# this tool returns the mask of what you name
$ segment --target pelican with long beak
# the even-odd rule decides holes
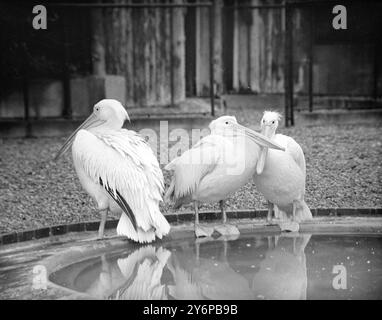
[[[209,126],[211,134],[205,137],[188,150],[168,164],[164,169],[173,171],[173,177],[169,188],[165,196],[165,200],[171,200],[175,202],[175,208],[179,208],[181,205],[193,202],[195,213],[195,233],[197,237],[212,235],[214,228],[199,225],[199,203],[210,203],[219,202],[222,214],[222,225],[214,227],[217,232],[226,235],[239,233],[238,229],[234,226],[227,224],[227,217],[223,201],[248,182],[255,172],[261,146],[279,150],[283,150],[283,148],[263,135],[238,124],[234,116],[223,116],[211,122]]]
[[[261,133],[279,145],[285,147],[285,152],[274,150],[270,150],[266,147],[262,147],[259,160],[257,163],[256,172],[254,176],[254,181],[257,188],[264,196],[268,201],[268,212],[267,221],[272,224],[273,210],[274,209],[276,217],[281,219],[281,221],[287,220],[291,217],[294,222],[312,219],[312,214],[304,199],[305,192],[306,164],[304,154],[300,145],[291,137],[275,133],[278,126],[281,116],[278,112],[265,111],[261,123]]]
[[[162,199],[164,187],[164,178],[156,157],[144,138],[133,131],[121,128],[126,120],[130,120],[128,114],[119,101],[111,99],[105,99],[98,102],[94,107],[93,113],[84,122],[66,141],[54,159],[58,159],[62,155],[72,146],[72,153],[75,170],[84,189],[95,201],[102,217],[99,228],[98,238],[103,238],[108,211],[121,215],[117,228],[117,234],[125,236],[137,242],[152,242],[156,237],[161,238],[169,232],[170,226],[165,218],[159,210],[159,204]]]

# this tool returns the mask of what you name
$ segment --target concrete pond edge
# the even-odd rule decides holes
[[[97,231],[99,226],[100,221],[86,221],[76,223],[56,225],[29,230],[7,233],[0,235],[0,246],[10,244],[62,235],[73,232]],[[374,216],[382,216],[382,208],[315,208],[311,210],[313,217],[326,217],[357,216],[361,217]],[[227,211],[227,215],[229,219],[254,219],[265,218],[267,214],[267,210],[262,210],[245,209],[241,210],[237,210]],[[194,213],[190,211],[180,213],[164,214],[170,224],[174,225],[193,221],[194,217]],[[201,211],[199,216],[201,221],[211,221],[221,218],[221,211]],[[117,228],[118,220],[116,219],[106,221],[105,229],[112,229]]]

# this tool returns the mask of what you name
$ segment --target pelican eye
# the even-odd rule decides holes
[[[228,121],[226,121],[225,124],[228,124]]]
[[[274,122],[276,121],[272,121],[272,124],[276,123]]]

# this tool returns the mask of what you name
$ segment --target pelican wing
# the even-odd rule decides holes
[[[284,135],[280,134],[276,134],[274,139],[275,141],[284,147],[285,147],[287,153],[290,154],[300,168],[304,174],[305,176],[306,170],[306,166],[304,154],[302,149],[300,145],[291,137]]]
[[[83,143],[73,144],[73,156],[78,158],[88,176],[96,183],[101,184],[126,214],[130,219],[135,228],[141,228],[144,232],[149,231],[153,226],[155,230],[160,227],[157,224],[160,213],[158,205],[161,200],[164,187],[164,179],[157,160],[152,150],[143,138],[133,131],[122,129],[117,131],[111,131],[107,133],[94,133],[84,130],[78,131],[76,139]]]
[[[129,205],[124,198],[123,198],[118,190],[113,190],[108,184],[104,184],[101,178],[99,178],[99,182],[116,202],[119,206],[128,216],[133,225],[134,228],[137,232],[137,226],[135,217],[133,212]]]
[[[201,140],[190,149],[184,152],[181,156],[176,158],[165,167],[166,170],[173,170],[174,174],[172,183],[173,185],[173,195],[177,198],[185,197],[193,193],[204,176],[211,172],[219,162],[221,158],[221,154],[224,149],[225,138],[219,135],[209,135]]]

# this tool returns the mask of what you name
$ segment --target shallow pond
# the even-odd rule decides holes
[[[235,239],[223,238],[173,240],[159,244],[131,247],[127,250],[119,250],[88,259],[68,266],[52,274],[49,279],[55,283],[73,290],[85,293],[93,297],[107,299],[382,299],[382,237],[377,235],[355,234],[299,234],[265,235],[243,235]]]

